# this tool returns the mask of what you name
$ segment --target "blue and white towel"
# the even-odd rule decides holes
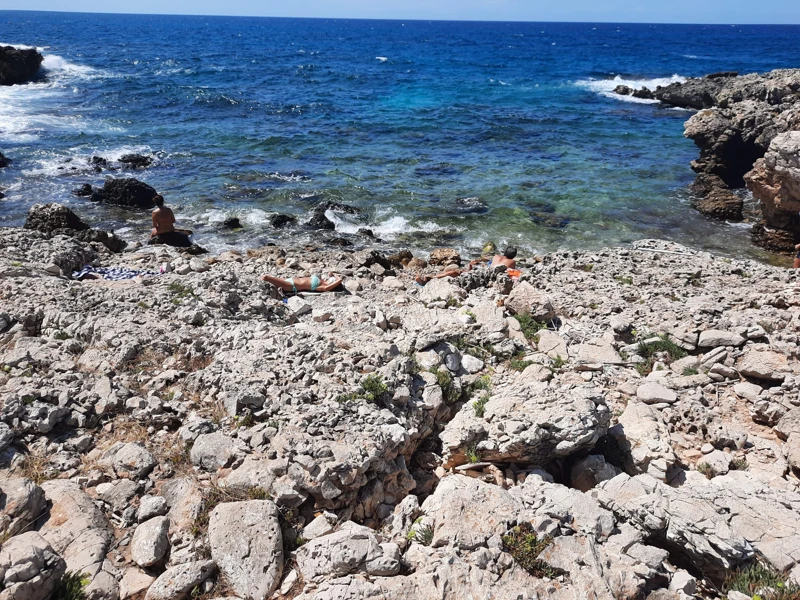
[[[81,280],[86,278],[90,275],[97,275],[106,280],[114,281],[129,280],[141,275],[158,275],[159,273],[151,271],[138,271],[120,267],[94,267],[86,264],[80,271],[73,272],[72,277],[74,279]]]

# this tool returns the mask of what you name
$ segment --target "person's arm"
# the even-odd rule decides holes
[[[332,291],[338,287],[343,281],[341,278],[337,278],[332,281],[328,283],[322,283],[317,287],[317,291],[324,292]]]
[[[151,237],[157,236],[158,232],[158,222],[155,210],[152,214],[152,223],[153,227],[151,233]]]

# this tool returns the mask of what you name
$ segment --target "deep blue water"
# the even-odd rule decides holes
[[[362,208],[363,216],[339,223],[340,234],[365,226],[393,244],[421,247],[445,243],[475,249],[488,238],[530,249],[591,248],[647,237],[668,237],[694,246],[739,253],[750,251],[746,228],[706,220],[688,206],[689,163],[697,154],[692,142],[683,138],[683,123],[692,113],[610,97],[608,93],[620,80],[645,85],[722,70],[757,71],[799,66],[800,26],[707,26],[327,20],[74,14],[0,11],[0,42],[44,47],[44,77],[40,82],[0,90],[0,150],[15,160],[12,167],[0,172],[0,223],[20,225],[30,204],[42,201],[67,202],[88,220],[121,229],[129,239],[147,235],[147,215],[100,207],[69,195],[81,183],[100,184],[108,173],[94,174],[86,163],[93,154],[113,159],[128,151],[155,152],[157,164],[134,175],[156,187],[177,209],[180,222],[195,229],[197,242],[216,248],[228,245],[244,246],[308,234],[300,228],[277,232],[266,223],[271,212],[294,213],[302,218],[319,199],[332,199]],[[220,221],[235,214],[244,222],[245,232],[221,234]]]

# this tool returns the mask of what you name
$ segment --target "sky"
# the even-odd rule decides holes
[[[25,0],[24,9],[81,12],[108,12],[131,13],[309,17],[330,18],[358,18],[533,21],[612,22],[755,24],[800,24],[800,0],[688,0],[639,0],[631,3],[621,0],[448,0],[292,0],[225,0],[138,0],[134,3],[127,0]],[[22,9],[20,0],[0,0],[0,10]]]

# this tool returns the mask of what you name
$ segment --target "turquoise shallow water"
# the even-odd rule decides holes
[[[68,202],[83,216],[135,238],[147,234],[146,215],[95,206],[68,193],[82,183],[101,184],[107,173],[95,174],[86,163],[93,154],[113,159],[131,151],[155,153],[157,164],[135,175],[158,189],[178,209],[180,221],[196,230],[198,243],[218,248],[292,239],[322,239],[302,228],[274,231],[266,221],[273,212],[297,214],[302,220],[317,201],[331,199],[361,208],[361,216],[337,218],[337,234],[346,236],[365,226],[391,244],[423,247],[441,243],[476,249],[488,238],[533,250],[598,247],[648,237],[662,237],[733,254],[754,254],[745,227],[708,221],[688,207],[689,161],[697,155],[693,144],[682,137],[683,123],[692,113],[616,98],[608,92],[620,82],[649,86],[720,70],[758,71],[795,66],[800,27],[422,22],[92,15],[0,11],[0,42],[44,47],[44,78],[34,83],[0,90],[0,149],[16,161],[0,174],[2,224],[20,225],[29,206],[38,201]],[[226,216],[238,216],[246,227],[241,233],[221,233],[220,224]]]

